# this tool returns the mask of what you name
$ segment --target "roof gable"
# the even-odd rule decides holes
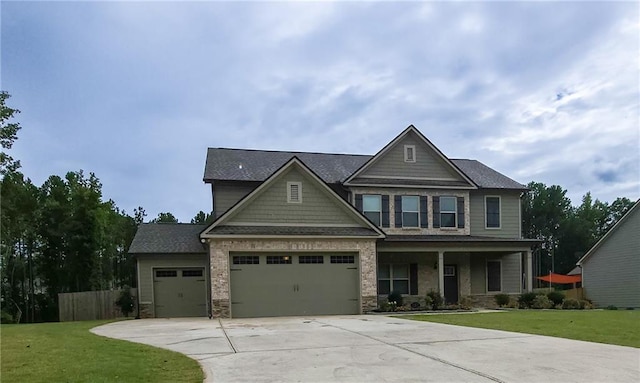
[[[633,239],[638,240],[637,234],[640,217],[640,198],[632,207],[588,252],[575,264],[582,265],[590,257],[596,253],[598,249],[608,241],[610,237],[614,236],[617,231],[625,230],[626,226],[635,224],[637,228],[632,228],[633,232]]]
[[[229,231],[228,226],[245,227],[279,227],[283,228],[292,226],[319,227],[333,228],[337,227],[350,228],[365,228],[368,236],[383,237],[383,233],[352,206],[339,196],[301,161],[297,157],[293,157],[252,192],[227,211],[201,233],[201,237],[214,237],[216,233],[215,229],[225,227],[225,230],[217,230],[217,232]],[[287,194],[290,183],[300,183],[301,189],[301,203],[289,203]],[[352,236],[363,236],[363,231],[344,230],[345,233],[359,233]],[[238,232],[256,232],[249,230],[238,230]],[[266,232],[273,233],[273,229]]]
[[[373,185],[404,186],[409,185],[418,187],[423,186],[433,187],[462,188],[475,189],[477,185],[465,174],[412,125],[411,125],[356,171],[345,181],[345,185]],[[410,150],[411,159],[407,160],[407,150]]]

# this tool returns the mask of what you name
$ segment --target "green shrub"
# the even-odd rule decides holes
[[[396,303],[394,304],[398,307],[403,306],[403,298],[400,292],[394,291],[392,291],[388,296],[388,300],[392,305],[394,301]]]
[[[510,296],[506,294],[498,294],[494,296],[494,298],[496,303],[499,307],[503,307],[509,304],[510,298]]]
[[[608,305],[610,306],[605,307],[605,310],[618,310],[618,308],[617,307],[613,305]]]
[[[431,300],[431,307],[433,310],[437,310],[441,308],[443,306],[444,300],[442,296],[437,292],[433,290],[430,290],[427,294],[427,295]]]
[[[472,299],[468,296],[462,296],[459,302],[460,308],[466,310],[472,309],[473,303]]]
[[[552,303],[553,301],[554,306],[557,305],[562,304],[563,301],[565,297],[563,292],[559,291],[551,291],[547,293],[547,296]]]
[[[4,310],[3,310],[1,311],[0,312],[0,323],[5,324],[10,324],[15,323],[13,316],[8,312]]]
[[[579,300],[580,305],[580,309],[593,309],[593,304],[590,300],[586,299],[588,300]]]
[[[546,295],[537,295],[534,299],[532,303],[531,307],[535,309],[548,309],[553,307],[553,303],[551,301]]]
[[[432,298],[428,295],[426,296],[425,297],[425,307],[428,309],[432,309],[433,303],[433,302]]]
[[[562,304],[562,309],[582,309],[580,302],[576,299],[569,298],[565,298]]]
[[[121,310],[122,314],[126,317],[133,311],[134,305],[134,300],[129,287],[125,287],[118,298],[115,303],[117,307]]]
[[[518,299],[518,303],[520,307],[521,308],[531,308],[534,300],[538,295],[537,293],[533,292],[528,292],[521,294],[519,298]]]

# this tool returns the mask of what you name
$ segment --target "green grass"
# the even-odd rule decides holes
[[[1,362],[1,380],[7,382],[202,382],[204,375],[198,363],[182,354],[145,345],[107,338],[95,335],[89,332],[90,328],[110,322],[108,321],[89,321],[87,322],[72,322],[8,325],[4,324],[0,326],[1,344],[0,348]]]
[[[640,310],[620,310],[616,311],[586,310],[580,311],[558,310],[519,310],[514,311],[495,313],[459,314],[427,315],[414,315],[404,317],[410,319],[456,325],[500,330],[557,337],[640,348]]]

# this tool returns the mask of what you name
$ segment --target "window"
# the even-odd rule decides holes
[[[415,147],[415,145],[405,145],[404,148],[404,161],[407,162],[416,162]]]
[[[339,255],[335,256],[331,256],[329,261],[333,264],[354,264],[355,262],[355,257],[353,256],[342,255]]]
[[[363,195],[363,214],[377,226],[381,226],[381,215],[382,211],[381,196],[379,195]]]
[[[308,256],[299,256],[299,264],[320,264],[324,263],[324,256],[320,255],[310,255]]]
[[[415,228],[419,227],[419,196],[402,196],[401,202],[402,204],[402,227],[406,227]]]
[[[177,270],[156,270],[156,277],[177,277]]]
[[[392,290],[404,294],[409,294],[409,264],[388,264],[386,265],[380,265],[378,269],[378,294],[383,295],[389,294]]]
[[[203,275],[203,270],[201,269],[197,269],[195,270],[183,270],[182,272],[182,276],[185,277],[202,277]]]
[[[291,258],[290,256],[267,256],[267,264],[290,264],[292,263]]]
[[[287,182],[287,202],[290,203],[301,203],[302,201],[302,183],[300,182]]]
[[[487,292],[501,292],[501,263],[498,259],[498,261],[487,261]]]
[[[233,256],[233,264],[237,265],[244,264],[259,264],[259,256]]]
[[[455,272],[456,270],[455,266],[449,265],[445,265],[443,269],[443,272],[444,276],[455,276]]]
[[[447,228],[454,228],[457,226],[456,223],[457,205],[456,207],[456,197],[440,197],[440,227]]]
[[[487,196],[485,199],[486,223],[486,228],[501,228],[500,219],[500,197],[491,197]]]

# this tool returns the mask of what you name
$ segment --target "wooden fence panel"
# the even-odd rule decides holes
[[[70,293],[62,293],[58,294],[59,319],[61,322],[66,321],[80,321],[91,320],[112,319],[124,317],[115,303],[119,297],[122,290],[104,290],[102,291],[93,291]],[[134,305],[136,304],[137,289],[131,289],[131,293],[134,297]],[[129,314],[135,316],[138,308],[134,306],[133,313]]]

